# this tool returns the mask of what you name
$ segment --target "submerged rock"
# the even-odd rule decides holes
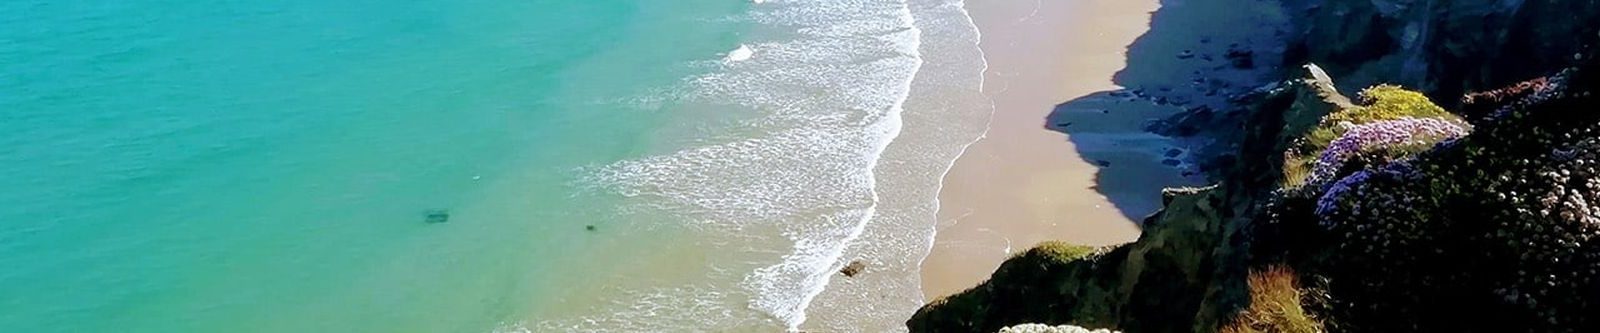
[[[449,221],[450,215],[447,210],[439,209],[430,210],[425,213],[424,220],[427,223],[444,223]]]
[[[854,277],[862,273],[866,268],[866,264],[859,260],[855,260],[850,263],[841,269],[840,273],[848,277]]]

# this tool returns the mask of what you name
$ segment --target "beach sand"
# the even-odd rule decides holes
[[[930,300],[981,284],[1005,258],[1049,239],[1094,246],[1128,243],[1140,236],[1139,220],[1159,209],[1161,188],[1203,184],[1201,172],[1184,161],[1194,140],[1175,139],[1147,133],[1148,124],[1199,105],[1226,108],[1226,92],[1254,87],[1276,64],[1231,65],[1224,55],[1228,49],[1271,45],[1283,16],[1273,4],[1256,0],[1122,0],[968,2],[968,7],[982,34],[981,47],[989,64],[984,90],[996,107],[986,137],[970,146],[948,174],[941,192],[936,240],[929,256],[922,263],[923,295]],[[1282,50],[1255,50],[1254,58],[1277,59],[1268,55]]]

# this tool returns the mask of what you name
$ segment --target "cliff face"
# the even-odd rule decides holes
[[[1287,63],[1313,61],[1328,67],[1307,66],[1300,78],[1264,87],[1244,98],[1247,118],[1239,129],[1214,133],[1230,150],[1219,157],[1219,184],[1207,188],[1168,190],[1165,209],[1145,221],[1146,232],[1138,241],[1109,249],[1065,251],[1060,244],[1035,249],[1008,261],[983,285],[924,306],[908,323],[913,332],[989,332],[1020,323],[1070,324],[1135,332],[1282,331],[1285,326],[1257,325],[1278,320],[1250,303],[1269,295],[1253,291],[1263,270],[1290,276],[1277,295],[1301,295],[1291,306],[1320,322],[1298,326],[1337,332],[1450,331],[1600,332],[1600,227],[1600,99],[1600,56],[1579,46],[1595,42],[1600,25],[1600,1],[1478,0],[1284,0],[1301,13],[1301,38]],[[1331,77],[1339,77],[1344,89],[1391,82],[1422,91],[1453,113],[1431,118],[1408,112],[1399,118],[1363,118],[1383,114],[1365,91],[1359,104],[1339,92]],[[1294,165],[1330,166],[1304,184]],[[1426,97],[1406,102],[1438,110]]]
[[[1592,51],[1571,57],[1580,64],[1553,76],[1463,98],[1457,111],[1471,123],[1472,133],[1434,139],[1441,143],[1415,147],[1418,138],[1381,140],[1404,133],[1406,124],[1451,124],[1419,118],[1370,119],[1356,125],[1337,124],[1349,130],[1327,149],[1351,149],[1350,154],[1384,156],[1328,175],[1327,182],[1289,185],[1285,165],[1286,156],[1334,119],[1344,119],[1376,107],[1371,97],[1355,104],[1338,92],[1326,74],[1314,67],[1306,67],[1305,77],[1258,90],[1234,165],[1219,184],[1207,188],[1168,190],[1165,209],[1146,221],[1146,233],[1136,242],[1096,252],[1057,244],[1029,251],[1003,264],[988,283],[923,307],[907,324],[914,332],[984,332],[1022,323],[1071,324],[1136,332],[1256,331],[1237,324],[1259,296],[1249,279],[1262,268],[1281,268],[1308,284],[1286,294],[1301,295],[1306,313],[1322,322],[1309,325],[1337,332],[1449,331],[1508,331],[1583,332],[1600,330],[1600,250],[1600,113],[1594,109],[1600,89],[1600,58]],[[1383,145],[1407,147],[1401,155]],[[1369,142],[1374,146],[1339,144]]]
[[[1299,14],[1303,42],[1288,63],[1314,62],[1323,65],[1350,88],[1382,83],[1394,83],[1423,91],[1449,105],[1464,92],[1491,89],[1550,73],[1570,64],[1578,46],[1593,39],[1600,25],[1600,2],[1580,0],[1284,0]]]
[[[1258,204],[1279,180],[1281,163],[1260,163],[1264,161],[1281,161],[1286,146],[1328,112],[1350,106],[1350,101],[1337,93],[1322,70],[1308,66],[1304,77],[1261,89],[1250,96],[1256,108],[1272,112],[1257,112],[1249,122],[1255,130],[1242,132],[1243,149],[1233,156],[1235,168],[1230,170],[1221,184],[1202,188],[1171,189],[1164,192],[1164,209],[1144,221],[1145,231],[1136,242],[1108,249],[1072,251],[1070,245],[1048,244],[1023,253],[1002,264],[989,281],[964,292],[935,301],[922,308],[907,323],[913,332],[993,332],[1007,326],[1026,323],[1069,324],[1134,332],[1179,332],[1210,331],[1228,320],[1250,298],[1245,287],[1249,263],[1249,222],[1262,211]]]
[[[1200,317],[1210,317],[1200,311],[1209,295],[1225,239],[1220,192],[1215,188],[1172,190],[1167,193],[1167,209],[1172,212],[1152,219],[1150,228],[1138,242],[1110,249],[1078,251],[1083,255],[1062,255],[1070,245],[1048,244],[1023,253],[1003,263],[990,280],[976,287],[931,303],[917,312],[907,324],[913,332],[994,332],[1008,326],[1026,323],[1065,324],[1143,332],[1184,332],[1193,330],[1193,323]]]

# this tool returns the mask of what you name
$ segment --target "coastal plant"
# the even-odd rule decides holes
[[[1559,332],[1585,332],[1600,329],[1600,319],[1591,315],[1600,311],[1600,114],[1592,106],[1600,103],[1592,94],[1600,84],[1600,75],[1574,79],[1572,70],[1550,78],[1527,92],[1503,95],[1474,106],[1481,114],[1471,134],[1438,143],[1425,151],[1387,164],[1362,167],[1345,176],[1335,175],[1315,202],[1314,216],[1333,255],[1319,257],[1315,269],[1328,295],[1327,307],[1317,313],[1336,320],[1341,331],[1455,331],[1460,329]],[[1458,318],[1495,318],[1493,323],[1461,323]],[[1348,143],[1331,142],[1327,150],[1343,149]],[[1600,61],[1588,68],[1600,70]]]
[[[1405,118],[1445,118],[1453,116],[1421,93],[1405,89],[1396,85],[1380,84],[1368,88],[1359,93],[1359,102],[1363,106],[1357,109],[1333,114],[1328,116],[1325,120],[1332,123],[1347,122],[1360,124],[1369,122]]]
[[[1303,293],[1300,288],[1296,272],[1286,266],[1274,265],[1262,269],[1252,270],[1247,279],[1249,291],[1249,304],[1229,322],[1217,331],[1224,333],[1315,333],[1323,331],[1323,325],[1307,312],[1302,304]]]
[[[1468,126],[1458,117],[1446,111],[1421,94],[1393,85],[1377,85],[1364,90],[1359,95],[1359,105],[1343,108],[1326,115],[1297,141],[1285,155],[1284,184],[1291,189],[1312,183],[1326,185],[1346,170],[1375,166],[1416,154],[1429,148],[1435,143],[1464,134]],[[1346,135],[1352,131],[1361,131],[1353,135]],[[1332,147],[1337,141],[1340,147]]]
[[[1464,123],[1434,118],[1420,118],[1402,117],[1402,118],[1351,126],[1341,137],[1329,143],[1316,160],[1309,176],[1312,183],[1321,183],[1331,180],[1340,171],[1346,169],[1346,164],[1354,159],[1365,159],[1368,165],[1377,165],[1413,155],[1430,148],[1440,141],[1457,138],[1467,134],[1469,129]]]
[[[1358,97],[1360,105],[1326,115],[1317,126],[1310,131],[1305,138],[1306,151],[1319,151],[1338,138],[1351,126],[1374,122],[1410,118],[1460,119],[1442,108],[1420,93],[1412,91],[1393,85],[1377,85],[1363,90]]]
[[[1060,241],[1047,241],[1039,244],[1034,248],[1029,251],[1040,257],[1055,263],[1064,264],[1076,261],[1090,256],[1097,253],[1098,248],[1072,244]]]

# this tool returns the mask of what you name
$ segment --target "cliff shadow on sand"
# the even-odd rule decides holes
[[[1157,10],[1150,14],[1149,29],[1126,47],[1124,67],[1111,78],[1120,89],[1100,91],[1059,103],[1044,121],[1047,129],[1065,134],[1086,162],[1096,166],[1095,188],[1131,220],[1139,221],[1159,209],[1161,188],[1206,183],[1215,169],[1227,167],[1211,160],[1232,161],[1226,158],[1217,158],[1215,151],[1228,151],[1227,147],[1217,147],[1213,133],[1236,131],[1242,123],[1243,113],[1231,104],[1230,97],[1250,90],[1277,77],[1285,37],[1290,25],[1277,2],[1261,0],[1163,0]]]

